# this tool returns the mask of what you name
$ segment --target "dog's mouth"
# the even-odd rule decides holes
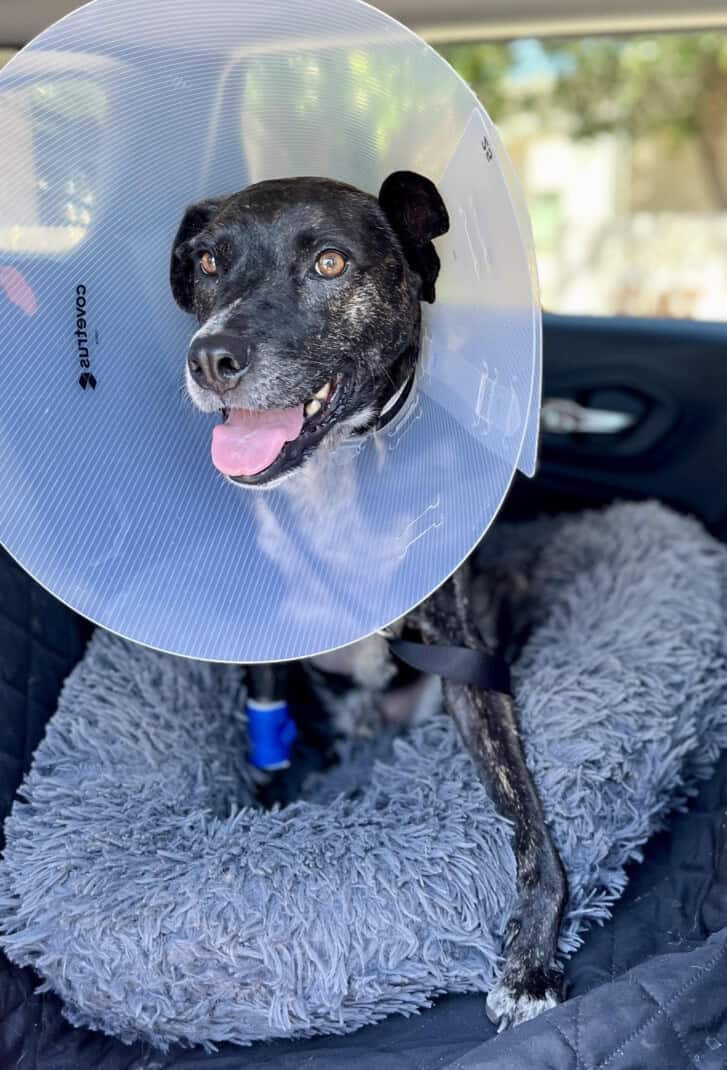
[[[323,385],[306,402],[284,409],[262,410],[249,410],[238,408],[223,409],[223,422],[214,428],[212,442],[212,462],[221,473],[238,483],[252,485],[264,483],[283,475],[299,465],[324,436],[334,423],[342,404],[345,391],[342,378],[334,378]]]

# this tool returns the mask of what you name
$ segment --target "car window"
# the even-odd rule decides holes
[[[12,151],[3,157],[0,178],[0,251],[57,253],[71,249],[82,240],[91,221],[95,172],[98,166],[98,154],[95,150],[101,136],[106,106],[105,90],[81,68],[62,76],[50,76],[33,84],[31,92],[25,85],[4,93],[0,102],[4,131],[11,131]],[[86,148],[84,156],[70,167],[66,146],[82,139]],[[9,59],[15,52],[0,52],[0,61]],[[22,189],[22,199],[16,195]]]
[[[535,237],[543,301],[547,309],[565,313],[723,319],[727,296],[727,35],[715,31],[642,36],[529,39],[497,43],[459,43],[439,48],[476,92],[497,124],[525,187]],[[0,66],[15,53],[0,48]]]
[[[641,36],[530,40],[509,43],[458,44],[440,49],[476,91],[497,124],[525,186],[535,236],[544,307],[562,313],[682,317],[700,319],[724,319],[727,297],[727,35],[714,32]]]

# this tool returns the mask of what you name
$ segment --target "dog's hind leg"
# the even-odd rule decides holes
[[[446,679],[442,681],[445,706],[454,719],[483,782],[501,814],[513,823],[518,888],[516,903],[504,934],[501,975],[486,999],[488,1015],[501,1029],[526,1021],[560,1001],[561,980],[555,958],[560,922],[568,890],[564,870],[545,823],[541,804],[524,756],[511,696],[458,683]],[[425,641],[449,644],[456,643],[484,651],[487,647],[472,620],[469,603],[469,578],[467,565],[412,614],[411,621],[419,628]]]

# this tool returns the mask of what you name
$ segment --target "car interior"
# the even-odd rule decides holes
[[[725,446],[727,424],[727,7],[717,0],[701,0],[687,8],[673,0],[602,4],[587,0],[384,0],[380,7],[426,38],[472,86],[497,124],[524,186],[534,232],[543,304],[543,385],[539,464],[533,481],[518,475],[501,514],[507,523],[601,508],[615,502],[655,500],[697,519],[716,540],[727,541]],[[212,1051],[173,1049],[165,1053],[70,1024],[53,992],[38,991],[39,977],[0,954],[0,1066],[25,1070],[121,1070],[310,1068],[314,1070],[476,1070],[490,1066],[579,1067],[578,1036],[558,1050],[501,1047],[478,994],[444,995],[419,1014],[390,1017],[351,1034],[259,1043],[244,1049],[227,1043]],[[618,983],[637,964],[695,949],[727,926],[727,842],[723,817],[727,803],[727,760],[723,757],[697,795],[644,848],[643,861],[630,863],[628,886],[602,926],[594,927],[565,967],[569,998],[598,996],[599,987]],[[45,592],[2,550],[0,595],[0,818],[5,819],[56,705],[63,681],[82,655],[94,627]],[[67,0],[5,0],[0,6],[0,64],[76,4]],[[691,1039],[670,1043],[653,1066],[718,1068],[727,1038],[727,971],[719,977],[699,1061]],[[7,246],[0,189],[0,259]],[[636,1057],[630,1064],[613,1059],[613,1069],[653,1065]],[[67,192],[70,213],[83,211],[74,191]]]

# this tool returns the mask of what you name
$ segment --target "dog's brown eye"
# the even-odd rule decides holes
[[[200,264],[202,272],[206,275],[212,276],[217,275],[217,269],[215,256],[206,250],[200,257]]]
[[[345,270],[347,266],[347,261],[344,255],[340,252],[336,250],[325,250],[317,259],[315,265],[316,272],[325,278],[335,278],[341,275]]]

